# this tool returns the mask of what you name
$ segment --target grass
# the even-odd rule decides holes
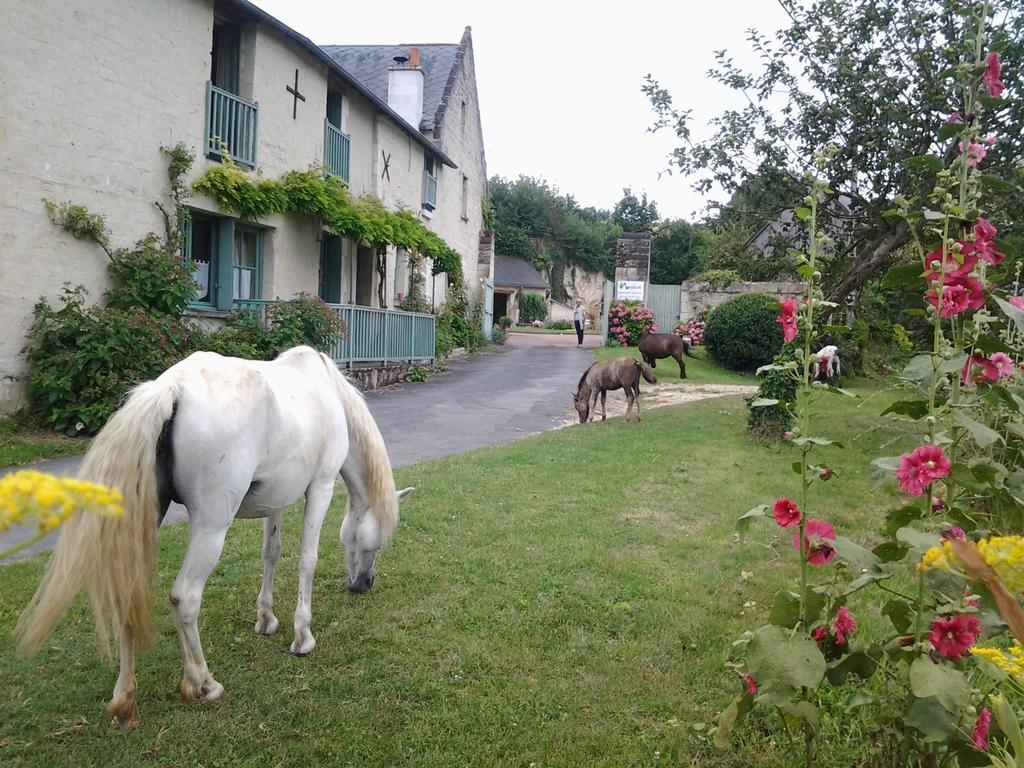
[[[739,397],[647,412],[641,425],[612,422],[579,426],[396,471],[397,483],[419,489],[405,505],[396,538],[380,557],[377,584],[367,596],[346,593],[344,557],[336,538],[345,501],[336,497],[325,529],[314,593],[313,626],[319,645],[308,659],[288,655],[300,516],[287,515],[275,606],[284,631],[273,638],[257,637],[251,630],[260,575],[261,524],[242,520],[232,527],[221,563],[208,584],[200,625],[213,674],[227,687],[227,699],[217,707],[183,705],[177,695],[181,661],[167,603],[157,605],[159,642],[138,668],[142,727],[124,734],[102,718],[117,670],[98,661],[84,608],[77,606],[38,659],[25,661],[6,646],[0,650],[0,764],[7,766],[98,765],[223,766],[614,766],[667,765],[776,767],[793,763],[788,751],[746,731],[731,751],[719,752],[710,743],[708,728],[742,683],[726,666],[735,637],[764,623],[771,594],[798,573],[788,538],[766,522],[741,541],[734,534],[734,519],[756,503],[798,491],[791,448],[756,446],[743,433],[746,411]],[[869,491],[868,459],[898,450],[876,416],[886,402],[866,389],[867,403],[834,397],[830,435],[845,440],[847,449],[824,448],[820,457],[834,467],[840,479],[817,485],[812,514],[828,518],[844,534],[865,540],[896,501],[891,490]],[[42,572],[43,557],[0,568],[0,633],[7,637]],[[185,525],[163,530],[158,594],[166,595],[187,541]],[[825,735],[821,765],[859,765],[857,732],[846,728]]]
[[[695,357],[684,357],[687,374],[686,382],[693,384],[719,384],[756,385],[757,381],[753,376],[725,369],[710,359],[705,348],[699,347],[691,350]],[[680,382],[679,369],[675,360],[670,357],[656,361],[655,374],[660,382]],[[640,361],[641,357],[637,347],[601,347],[595,350],[595,361],[600,362],[627,355],[629,355]]]
[[[69,438],[53,432],[29,427],[21,421],[12,417],[0,417],[0,467],[4,467],[57,457],[81,454],[88,448],[88,440],[83,438]]]

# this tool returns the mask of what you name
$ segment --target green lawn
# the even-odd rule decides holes
[[[11,417],[0,417],[0,468],[45,459],[84,453],[88,446],[88,440],[84,438],[70,438],[52,432],[31,428]]]
[[[257,637],[251,630],[260,571],[261,523],[245,520],[232,527],[223,559],[208,587],[200,625],[212,671],[227,688],[227,699],[214,709],[179,702],[180,654],[166,601],[157,605],[159,643],[139,665],[141,728],[122,734],[102,718],[117,669],[99,662],[83,607],[77,606],[40,657],[26,662],[6,647],[0,653],[0,764],[5,766],[108,765],[213,766],[637,766],[642,765],[789,766],[792,757],[747,732],[729,753],[714,749],[707,732],[717,713],[738,692],[741,680],[724,666],[736,636],[765,622],[770,595],[797,572],[788,537],[766,522],[741,541],[734,534],[734,519],[756,503],[798,491],[791,448],[757,446],[742,432],[747,412],[738,397],[646,412],[643,424],[593,423],[396,471],[399,486],[416,485],[394,540],[380,558],[377,584],[367,596],[346,593],[343,551],[336,544],[344,500],[336,499],[325,530],[314,592],[313,626],[319,645],[308,659],[288,655],[300,517],[288,517],[275,606],[284,631],[273,638]],[[815,487],[813,515],[828,518],[841,533],[868,540],[895,499],[894,490],[869,491],[867,462],[876,455],[900,450],[891,430],[877,427],[886,396],[863,391],[869,402],[832,398],[831,436],[843,439],[847,449],[825,448],[821,454],[840,477]],[[8,636],[42,569],[42,558],[0,568],[0,632]],[[857,728],[846,725],[825,734],[819,765],[859,765]],[[166,595],[181,557],[188,528],[174,525],[163,532],[158,594]],[[863,604],[852,603],[868,634],[872,618]],[[694,380],[703,365],[693,360]]]
[[[739,384],[756,385],[757,381],[753,376],[727,370],[710,359],[705,348],[698,347],[690,351],[696,358],[684,357],[687,374],[686,382],[696,384]],[[660,382],[680,382],[678,364],[671,358],[656,360],[655,374]],[[600,362],[629,354],[638,360],[642,359],[637,347],[601,347],[595,350],[595,361]]]

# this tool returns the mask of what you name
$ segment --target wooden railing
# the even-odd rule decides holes
[[[350,159],[350,137],[325,118],[324,127],[324,162],[329,174],[340,177],[347,185],[349,181]]]
[[[208,80],[206,99],[206,155],[220,157],[228,152],[236,163],[250,167],[256,167],[258,136],[258,104],[247,100],[215,86]]]

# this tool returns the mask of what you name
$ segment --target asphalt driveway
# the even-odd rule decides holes
[[[536,335],[517,343],[519,334],[513,334],[508,345],[495,351],[450,363],[448,372],[433,375],[427,382],[404,384],[366,394],[367,403],[383,434],[393,465],[400,467],[496,444],[505,443],[554,428],[571,412],[571,395],[580,376],[593,360],[591,350],[575,348],[575,336]],[[57,474],[75,474],[80,462],[80,456],[39,462],[26,467]],[[0,534],[0,552],[34,534],[32,530],[14,529]],[[166,524],[186,518],[184,508],[174,504],[165,520]],[[56,539],[56,532],[23,553],[51,547]],[[22,467],[0,468],[0,476]]]

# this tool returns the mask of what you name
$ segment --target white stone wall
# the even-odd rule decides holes
[[[0,413],[21,406],[21,356],[34,305],[42,296],[55,303],[65,282],[84,286],[95,303],[109,286],[106,255],[95,245],[75,240],[48,221],[41,199],[77,202],[106,217],[115,246],[128,246],[149,232],[163,233],[163,220],[153,202],[168,203],[167,162],[159,147],[184,142],[196,152],[193,179],[213,163],[203,157],[206,83],[210,75],[214,0],[32,0],[0,1],[0,240]],[[253,22],[243,25],[240,92],[259,104],[258,174],[273,179],[290,170],[318,167],[323,163],[323,125],[329,81],[343,93],[342,129],[351,136],[350,187],[354,197],[376,195],[389,207],[421,211],[424,149],[365,99],[332,76],[322,61],[273,29]],[[476,296],[481,197],[487,179],[470,53],[441,128],[443,147],[462,167],[439,171],[438,211],[426,223],[462,255],[468,287]],[[262,297],[270,299],[317,292],[321,234],[315,221],[297,216],[272,216],[257,223],[265,228]],[[355,300],[356,243],[344,242],[342,301]],[[445,298],[445,278],[430,278],[428,262],[425,294],[439,305]],[[470,176],[467,221],[461,217],[461,173]],[[195,197],[188,203],[201,211],[220,212],[213,200]],[[387,299],[393,303],[394,249],[389,253]],[[381,179],[381,149],[391,154],[390,181]],[[293,96],[285,88],[293,84],[296,70],[301,94],[293,120]],[[461,127],[461,101],[467,101],[466,128]]]
[[[588,271],[577,265],[569,265],[563,272],[563,287],[572,307],[576,298],[582,299],[588,315],[595,323],[603,315],[604,287],[606,280],[604,274]]]

